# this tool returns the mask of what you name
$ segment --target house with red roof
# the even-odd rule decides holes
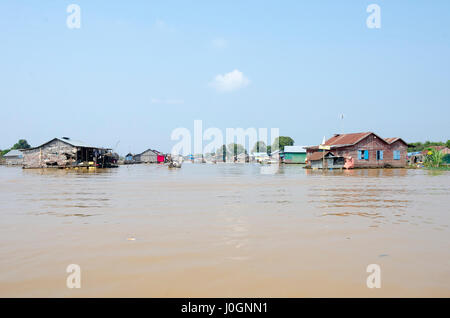
[[[372,132],[365,132],[361,133],[336,134],[320,146],[316,146],[304,147],[307,151],[307,167],[323,169],[338,168],[343,168],[346,162],[351,162],[351,167],[356,168],[372,168],[395,167],[405,167],[407,160],[407,143],[402,139],[397,137],[391,138],[383,138]]]

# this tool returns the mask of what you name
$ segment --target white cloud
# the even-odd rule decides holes
[[[250,81],[242,72],[237,69],[233,71],[222,75],[222,74],[217,75],[214,80],[209,84],[217,90],[221,92],[228,92],[240,89],[248,85]]]
[[[211,43],[214,48],[219,49],[223,49],[227,47],[228,46],[228,42],[225,39],[221,38],[214,38]]]

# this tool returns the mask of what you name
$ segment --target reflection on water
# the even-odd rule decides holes
[[[308,175],[325,176],[325,175],[342,176],[366,177],[388,177],[407,176],[408,172],[408,169],[363,169],[341,170],[327,170],[323,171],[321,170],[305,169],[305,173]]]
[[[176,195],[180,192],[189,193],[190,200],[200,200],[208,204],[230,207],[248,204],[257,206],[256,210],[280,211],[295,213],[312,213],[317,216],[359,216],[376,220],[380,224],[388,222],[413,222],[413,217],[420,217],[411,212],[421,196],[436,197],[449,196],[448,172],[440,171],[430,175],[442,177],[438,179],[429,179],[430,173],[419,170],[395,169],[374,169],[332,170],[326,171],[303,169],[302,165],[256,165],[234,164],[200,165],[186,164],[184,169],[170,170],[164,166],[146,165],[122,167],[118,169],[75,170],[53,169],[2,169],[2,196],[9,199],[3,209],[13,208],[28,215],[44,215],[74,217],[106,216],[118,207],[128,205],[132,199],[136,206],[149,206],[154,200],[161,203],[162,193],[174,195],[165,203],[182,205],[189,204]],[[200,191],[194,191],[200,185]]]
[[[309,188],[309,203],[314,204],[323,211],[321,216],[358,216],[373,219],[371,227],[377,227],[387,223],[398,224],[405,223],[418,226],[417,219],[422,218],[423,210],[417,210],[418,206],[424,203],[420,198],[424,197],[428,200],[435,196],[446,196],[450,194],[447,177],[436,181],[443,184],[435,184],[431,189],[428,185],[434,181],[424,177],[427,172],[402,169],[360,169],[347,171],[330,171],[322,173],[315,171],[306,171],[307,175],[320,177],[320,182]],[[448,226],[446,218],[445,220],[437,229]],[[423,224],[429,224],[433,218],[429,217]],[[439,202],[431,202],[435,204]]]
[[[434,272],[437,279],[431,290],[450,296],[450,278],[443,265],[448,264],[450,184],[449,172],[430,173],[422,170],[392,169],[365,169],[345,171],[316,171],[303,169],[301,165],[264,166],[249,164],[185,164],[182,169],[169,169],[165,166],[151,165],[123,166],[117,169],[89,170],[26,170],[0,166],[0,281],[9,281],[7,289],[0,287],[0,296],[31,295],[38,289],[34,282],[40,282],[67,262],[83,262],[103,287],[84,288],[83,295],[146,296],[297,296],[312,295],[307,291],[318,290],[316,296],[327,296],[327,275],[338,267],[341,275],[348,275],[345,295],[360,295],[359,282],[351,273],[382,255],[385,262],[396,261],[390,264],[391,276],[410,281],[410,277],[419,273]],[[37,265],[43,270],[42,276],[24,276],[24,272]],[[404,259],[413,259],[417,264],[406,271],[399,255]],[[421,286],[431,286],[428,276],[414,281]],[[62,291],[56,287],[56,291],[38,295],[59,296]],[[61,277],[52,276],[57,287]],[[424,255],[424,261],[417,262],[418,255]],[[131,294],[122,294],[128,285]],[[118,264],[113,268],[105,268],[106,264]],[[347,269],[340,263],[354,266]],[[53,286],[51,279],[45,283]]]
[[[14,193],[16,200],[24,210],[23,212],[28,215],[45,215],[61,217],[81,217],[83,218],[103,214],[94,210],[109,208],[110,193],[106,192],[107,183],[103,189],[101,184],[110,182],[110,177],[117,173],[116,169],[25,169],[20,171],[23,178],[22,182],[26,180],[30,182],[22,183],[19,191]]]

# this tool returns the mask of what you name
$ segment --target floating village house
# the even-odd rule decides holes
[[[283,163],[290,164],[304,164],[306,159],[306,149],[302,146],[285,146],[281,156],[282,156],[283,160]]]
[[[124,164],[131,164],[135,163],[134,159],[134,155],[132,153],[128,153],[125,157],[124,160]]]
[[[23,154],[23,168],[53,168],[76,167],[116,167],[117,156],[111,152],[111,149],[92,146],[80,141],[76,141],[66,137],[55,138],[37,147],[22,150]]]
[[[276,150],[272,152],[271,152],[270,156],[272,160],[277,161],[283,160],[282,159],[282,151],[279,149]]]
[[[270,160],[270,157],[267,152],[253,152],[250,157],[250,161],[255,162],[261,163],[262,162],[266,162]]]
[[[284,150],[282,150],[278,149],[272,152],[270,156],[272,160],[277,161],[288,164],[305,164],[307,153],[306,148],[303,146],[284,146]]]
[[[139,154],[133,155],[133,159],[135,163],[159,163],[164,162],[165,157],[164,154],[163,154],[158,151],[152,149],[148,149],[143,152]]]
[[[236,155],[236,162],[241,163],[248,163],[249,161],[250,156],[246,153],[240,153]]]
[[[5,159],[5,164],[10,165],[22,165],[23,163],[23,155],[21,150],[11,150],[2,157]]]
[[[405,167],[407,160],[407,143],[400,138],[382,138],[371,132],[363,133],[336,134],[325,142],[324,145],[305,147],[307,151],[307,167],[321,169],[342,168],[351,160],[350,168],[369,168],[392,167]]]

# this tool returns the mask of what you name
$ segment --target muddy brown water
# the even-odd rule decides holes
[[[424,296],[450,297],[450,172],[431,173],[425,170],[383,169],[344,171],[308,171],[296,165],[282,166],[278,169],[248,164],[184,164],[181,170],[154,165],[135,165],[94,172],[80,172],[61,170],[26,170],[0,166],[0,297],[111,297],[330,297],[339,296],[398,297]],[[81,289],[66,288],[66,266],[77,263],[81,268]],[[369,289],[366,284],[368,264],[378,264],[381,269],[381,289]]]

